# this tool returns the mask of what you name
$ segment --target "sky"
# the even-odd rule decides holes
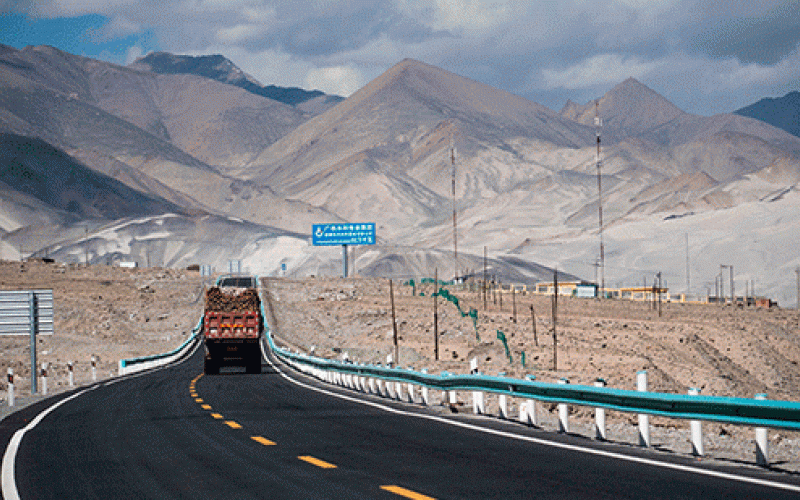
[[[800,0],[284,0],[0,0],[0,43],[16,47],[47,44],[72,53],[124,65],[153,50],[192,55],[222,54],[262,83],[322,90],[327,93],[348,96],[404,58],[412,58],[524,97],[559,111],[569,99],[582,104],[600,96],[628,77],[634,77],[688,112],[704,115],[730,112],[766,97],[778,97],[800,88]]]

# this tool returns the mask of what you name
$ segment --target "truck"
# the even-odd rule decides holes
[[[204,374],[218,374],[221,366],[244,366],[246,373],[261,374],[261,354],[260,343],[264,328],[264,322],[261,313],[260,301],[255,278],[247,277],[231,277],[218,280],[217,285],[206,289],[203,324],[203,339],[205,352],[204,367]]]

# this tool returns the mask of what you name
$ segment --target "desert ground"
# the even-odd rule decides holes
[[[466,374],[474,357],[482,373],[521,377],[529,373],[545,383],[565,378],[571,383],[590,385],[602,377],[609,387],[636,389],[636,372],[647,370],[650,391],[684,393],[692,387],[701,389],[701,394],[750,398],[764,392],[771,399],[800,401],[800,347],[795,339],[800,327],[800,315],[796,310],[743,308],[716,305],[662,304],[661,316],[650,304],[559,297],[556,321],[557,366],[553,367],[554,341],[551,297],[518,293],[488,294],[485,304],[476,287],[447,287],[464,311],[477,310],[477,321],[463,316],[452,302],[438,298],[439,361],[434,359],[433,284],[411,286],[397,280],[392,283],[399,347],[399,365]],[[49,392],[67,389],[67,362],[74,361],[76,384],[90,382],[90,357],[98,356],[98,378],[114,377],[119,359],[168,351],[182,344],[202,314],[204,281],[197,272],[157,268],[125,269],[114,267],[0,261],[0,290],[53,289],[55,305],[55,335],[38,338],[38,361],[50,363]],[[321,356],[382,363],[393,350],[392,308],[389,279],[308,277],[303,279],[271,278],[262,279],[272,333],[292,347]],[[748,427],[703,423],[706,459],[754,467],[754,431]],[[29,344],[28,337],[0,337],[0,371],[13,367],[19,403],[38,399],[30,397]],[[652,445],[656,452],[690,454],[689,422],[658,417],[650,419]],[[800,472],[800,434],[779,430],[770,432],[770,461],[775,472]],[[631,446],[637,445],[636,415],[608,411],[608,440]],[[593,409],[572,407],[572,432],[592,438]],[[540,405],[542,426],[555,429],[555,405]],[[0,416],[7,414],[5,376],[0,381]],[[471,412],[468,394],[460,394],[456,412]],[[512,356],[510,361],[496,332],[504,332]],[[489,395],[488,410],[497,413],[496,401]],[[515,416],[518,402],[508,405]]]

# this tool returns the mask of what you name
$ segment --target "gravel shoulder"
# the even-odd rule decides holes
[[[54,335],[40,335],[37,339],[37,364],[48,363],[48,391],[51,395],[68,389],[68,363],[73,362],[75,385],[82,385],[91,382],[91,358],[95,355],[97,379],[101,380],[116,376],[120,359],[167,352],[180,345],[191,333],[202,313],[202,299],[203,283],[198,273],[161,268],[129,269],[107,266],[67,265],[37,261],[21,262],[0,261],[0,290],[52,289],[54,301]],[[2,353],[0,388],[0,418],[8,414],[6,369],[12,368],[14,372],[16,409],[42,399],[42,394],[31,395],[30,348],[29,337],[0,336],[0,349]]]

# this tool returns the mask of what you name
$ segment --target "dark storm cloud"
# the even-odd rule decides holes
[[[295,1],[235,0],[46,0],[9,2],[1,0],[3,8],[52,17],[96,13],[106,16],[117,26],[137,26],[153,32],[163,50],[181,53],[223,53],[240,60],[244,70],[279,84],[305,85],[310,74],[319,76],[326,71],[347,76],[350,85],[363,84],[403,58],[412,57],[505,90],[536,99],[547,98],[545,104],[558,109],[568,99],[600,94],[629,75],[639,79],[665,95],[677,96],[679,106],[700,112],[709,112],[700,103],[709,98],[718,110],[728,98],[736,103],[729,108],[749,104],[748,99],[761,93],[787,91],[797,84],[800,35],[800,0],[563,0],[559,1],[495,0],[299,0]],[[291,75],[291,81],[274,81],[275,75]]]

